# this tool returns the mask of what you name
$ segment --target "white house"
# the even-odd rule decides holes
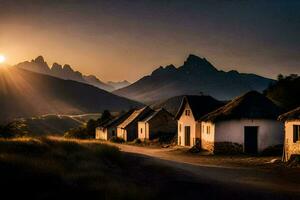
[[[109,121],[96,128],[96,132],[95,137],[96,139],[105,140],[109,140],[113,137],[116,137],[117,135],[117,126],[119,125],[125,120],[132,114],[134,110],[131,110],[127,112],[123,114],[122,114],[116,118]]]
[[[221,152],[225,153],[225,151],[238,151],[251,154],[255,154],[264,150],[269,147],[283,144],[283,123],[276,121],[280,113],[280,109],[269,99],[263,95],[255,91],[251,91],[233,100],[224,106],[208,114],[200,119],[202,121],[201,125],[202,129],[201,136],[201,144],[202,148],[214,153]]]
[[[146,118],[138,122],[138,132],[139,130],[138,138],[142,140],[142,141],[147,140],[151,140],[157,138],[162,134],[176,134],[177,127],[177,123],[173,116],[167,111],[164,109],[160,109],[149,113],[149,114]]]
[[[150,107],[146,106],[146,107],[136,110],[126,119],[120,124],[117,127],[117,137],[124,139],[126,141],[132,141],[137,138],[138,138],[138,121],[143,120],[150,112],[154,112],[153,111]]]
[[[278,120],[285,122],[285,132],[284,137],[285,135],[284,146],[283,161],[288,161],[291,157],[293,155],[300,155],[300,107],[297,108],[287,113],[280,116]]]
[[[175,118],[178,122],[178,146],[193,146],[197,144],[201,141],[201,122],[198,120],[206,114],[214,110],[223,105],[221,102],[209,96],[188,95],[183,97],[181,104]]]

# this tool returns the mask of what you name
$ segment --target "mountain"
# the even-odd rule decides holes
[[[9,68],[1,68],[0,73],[0,102],[1,108],[0,117],[0,121],[7,121],[15,118],[37,116],[47,114],[71,114],[94,113],[103,111],[105,109],[112,111],[117,111],[126,110],[133,107],[138,107],[142,105],[137,102],[121,97],[115,95],[90,85],[74,81],[61,79],[51,76],[33,72],[14,67]]]
[[[221,100],[229,100],[248,91],[253,90],[262,91],[267,88],[270,83],[274,82],[274,80],[263,77],[253,74],[247,74],[234,71],[225,72],[217,69],[207,60],[194,55],[189,55],[183,65],[177,68],[173,65],[169,65],[165,67],[160,67],[153,71],[151,75],[144,77],[127,87],[114,91],[115,94],[143,102],[151,102],[176,96],[187,94],[203,94],[210,95]]]
[[[280,77],[278,81],[273,84],[272,84],[264,91],[265,95],[271,99],[278,105],[282,107],[287,111],[289,111],[296,108],[300,106],[300,76],[296,75],[297,74],[292,74],[292,75],[284,77]]]
[[[115,87],[115,90],[123,88],[129,86],[131,83],[126,80],[123,81],[117,82],[115,82],[111,81],[107,82],[107,84],[113,87],[114,89]]]
[[[93,75],[86,76],[81,73],[78,71],[74,71],[71,66],[67,64],[63,65],[63,66],[57,63],[53,63],[52,67],[50,68],[49,66],[42,56],[38,56],[37,58],[30,61],[31,62],[27,61],[17,64],[16,66],[20,68],[35,72],[53,76],[56,77],[67,80],[72,80],[84,83],[86,83],[107,91],[111,91],[115,90],[115,88],[101,81],[96,77]]]

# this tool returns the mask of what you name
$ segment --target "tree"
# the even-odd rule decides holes
[[[15,128],[13,123],[10,123],[6,125],[0,125],[0,137],[2,137],[7,138],[12,137],[14,136]]]
[[[113,118],[111,114],[108,110],[104,110],[100,118],[97,120],[98,126],[100,126],[100,125],[109,121]]]

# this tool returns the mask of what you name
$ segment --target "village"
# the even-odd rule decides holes
[[[295,155],[300,155],[300,108],[284,113],[281,108],[276,105],[269,99],[259,92],[251,91],[226,103],[217,100],[210,96],[202,95],[187,95],[183,97],[181,104],[175,117],[166,110],[162,108],[156,110],[152,109],[148,106],[138,109],[132,109],[111,120],[107,121],[96,128],[95,139],[109,141],[117,138],[125,142],[130,142],[136,140],[143,142],[151,141],[163,136],[173,134],[176,140],[177,147],[194,148],[198,148],[210,154],[235,154],[258,155],[266,151],[272,151],[272,149],[281,149],[282,161],[287,162]]]

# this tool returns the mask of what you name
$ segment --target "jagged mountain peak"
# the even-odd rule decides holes
[[[41,56],[39,56],[33,60],[35,63],[39,63],[43,64],[46,63],[43,56],[39,55]]]
[[[206,58],[202,58],[198,56],[191,54],[187,57],[187,58],[184,64],[181,68],[186,69],[195,69],[200,70],[198,69],[206,70],[217,71],[217,70]]]
[[[61,65],[57,63],[53,63],[52,68],[51,66],[51,70],[57,71],[62,70],[62,65]]]

